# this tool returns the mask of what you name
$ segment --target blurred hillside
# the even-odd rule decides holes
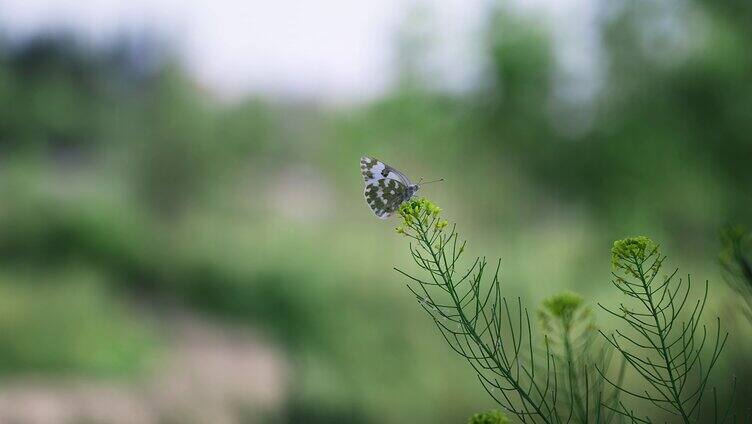
[[[363,153],[381,158],[414,178],[445,177],[446,183],[428,186],[420,193],[436,201],[470,241],[469,254],[501,256],[506,287],[534,310],[539,300],[564,288],[580,291],[593,305],[609,293],[608,249],[614,238],[645,233],[662,242],[674,265],[710,282],[715,308],[737,336],[723,367],[743,376],[752,373],[741,352],[750,328],[736,316],[716,264],[718,230],[723,224],[752,222],[752,4],[738,0],[602,3],[598,32],[602,73],[594,97],[573,101],[548,28],[534,17],[499,11],[492,15],[482,42],[489,59],[485,80],[470,94],[448,94],[423,83],[425,76],[405,59],[402,83],[390,95],[367,104],[335,109],[268,98],[249,98],[229,104],[219,102],[195,83],[159,40],[115,40],[106,47],[89,48],[73,34],[53,32],[19,43],[0,43],[0,288],[0,372],[6,381],[0,393],[0,411],[32,377],[36,391],[60,400],[56,387],[72,381],[85,387],[112,384],[125,387],[126,412],[156,422],[206,422],[215,418],[194,415],[206,397],[188,382],[181,402],[142,401],[137,394],[170,392],[153,381],[178,364],[200,368],[218,356],[217,375],[244,376],[238,380],[197,378],[193,386],[218,385],[217,415],[230,422],[381,423],[456,423],[491,405],[469,369],[447,349],[391,268],[410,264],[405,242],[393,233],[394,225],[374,219],[363,202],[357,160]],[[65,419],[89,419],[84,406]]]

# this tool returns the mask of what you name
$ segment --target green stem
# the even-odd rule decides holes
[[[665,328],[660,323],[658,316],[659,312],[653,301],[652,293],[646,277],[642,268],[642,262],[636,257],[634,257],[635,263],[637,267],[638,275],[646,294],[650,312],[654,320],[660,343],[660,353],[665,364],[671,384],[670,389],[676,411],[680,413],[683,422],[687,424],[691,422],[685,410],[681,401],[680,394],[676,386],[676,381],[671,363],[670,354],[666,345],[666,336],[664,333]]]
[[[564,335],[565,353],[568,363],[568,370],[570,378],[570,389],[573,395],[576,408],[578,409],[582,420],[583,424],[587,424],[589,419],[588,415],[588,411],[585,410],[583,399],[579,391],[579,380],[578,375],[575,369],[575,359],[573,350],[571,345],[570,334],[571,327],[569,323],[563,324],[564,330]]]
[[[523,401],[530,405],[537,415],[547,424],[553,424],[541,408],[529,395],[522,387],[517,379],[514,378],[509,370],[505,368],[496,356],[475,331],[466,316],[462,307],[460,299],[455,290],[451,280],[443,269],[440,261],[440,257],[428,239],[427,234],[428,229],[423,226],[420,220],[417,220],[417,227],[421,242],[423,242],[432,258],[439,274],[454,303],[463,326],[468,332],[473,340],[493,362],[502,375],[513,387]],[[550,409],[545,399],[542,399],[542,404],[546,405],[546,410]]]

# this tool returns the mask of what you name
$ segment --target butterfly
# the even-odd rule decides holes
[[[377,159],[364,155],[360,160],[360,169],[365,182],[364,196],[368,205],[377,217],[381,219],[387,219],[398,209],[401,204],[411,199],[420,188],[420,184],[413,184],[408,177],[399,171]]]

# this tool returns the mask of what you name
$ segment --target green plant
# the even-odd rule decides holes
[[[468,419],[468,424],[508,424],[510,423],[509,419],[498,410],[491,410],[486,412],[475,414]]]
[[[731,288],[739,295],[743,303],[743,311],[748,320],[752,323],[752,233],[742,227],[735,226],[724,228],[721,234],[721,239],[723,247],[719,259],[725,274],[726,280]]]
[[[598,304],[607,312],[621,321],[625,330],[618,328],[612,332],[596,331],[592,314],[580,295],[563,293],[545,300],[538,313],[544,335],[541,342],[534,334],[528,312],[519,298],[510,303],[502,293],[499,276],[500,262],[496,263],[492,278],[484,279],[487,263],[486,258],[475,258],[466,270],[460,271],[461,259],[467,242],[460,241],[456,228],[440,217],[441,209],[426,199],[414,199],[403,204],[398,211],[404,223],[395,231],[411,239],[410,250],[413,260],[424,273],[419,276],[395,269],[409,279],[407,286],[430,316],[451,348],[472,366],[483,386],[496,403],[525,423],[599,423],[616,422],[650,423],[655,421],[619,399],[624,391],[637,403],[646,402],[680,422],[725,422],[732,418],[730,401],[725,411],[720,411],[717,391],[712,387],[711,412],[705,402],[711,374],[728,339],[717,317],[714,328],[709,331],[701,319],[708,297],[708,283],[699,299],[691,300],[691,281],[674,278],[679,270],[659,278],[665,259],[654,242],[645,236],[615,241],[612,251],[613,284],[627,300],[614,309]],[[627,389],[623,379],[628,369],[645,389]],[[617,352],[624,361],[615,376],[609,364],[611,352]],[[599,332],[608,343],[599,349],[593,345],[593,335]]]
[[[606,380],[597,373],[595,366],[605,369],[609,368],[612,353],[604,346],[597,347],[594,342],[597,331],[593,314],[580,295],[572,292],[564,292],[545,299],[538,311],[542,330],[549,342],[551,354],[560,365],[557,369],[557,379],[561,382],[561,394],[565,407],[569,409],[575,422],[611,422],[615,414],[612,408],[617,405],[620,393],[619,389],[608,390]],[[624,374],[624,366],[619,369],[617,381],[621,382]]]
[[[616,241],[612,249],[613,285],[624,295],[633,301],[629,304],[621,303],[617,309],[600,306],[608,313],[618,318],[631,329],[631,333],[619,330],[609,334],[601,333],[621,355],[632,370],[649,384],[644,393],[626,389],[617,382],[612,383],[634,397],[650,403],[685,423],[694,422],[709,422],[708,418],[702,416],[702,404],[710,375],[728,338],[728,334],[721,331],[720,318],[716,318],[715,331],[709,331],[701,319],[708,297],[708,283],[706,282],[702,296],[695,300],[690,300],[691,279],[676,279],[677,270],[666,276],[658,278],[666,257],[661,254],[657,245],[647,237],[641,236]],[[718,412],[717,399],[713,388],[714,422],[726,421],[729,410],[721,417]],[[651,422],[650,418],[638,418],[622,404],[619,412],[637,422]],[[712,346],[710,355],[703,361],[703,352],[707,341]]]
[[[569,354],[559,354],[558,338],[554,342],[544,336],[541,349],[533,333],[528,311],[519,298],[511,302],[503,295],[499,278],[500,261],[496,263],[492,278],[483,280],[488,264],[484,258],[476,258],[467,269],[460,271],[459,264],[467,242],[460,241],[455,226],[448,228],[448,222],[440,217],[441,209],[426,199],[416,199],[402,204],[399,212],[404,224],[396,228],[397,232],[411,239],[410,250],[413,259],[427,276],[417,276],[396,270],[409,279],[408,287],[416,297],[420,305],[431,317],[450,347],[470,363],[486,391],[500,406],[523,422],[562,423],[574,420],[578,422],[609,422],[615,414],[601,411],[601,405],[615,399],[606,400],[602,397],[603,389],[597,394],[590,389],[604,386],[600,376],[596,375],[593,382],[573,358],[586,348],[572,332],[581,319],[574,315],[580,312],[560,301],[551,302],[547,309],[553,319],[547,320],[550,330],[562,326],[567,328],[561,339],[569,343]],[[587,402],[594,399],[593,407]]]

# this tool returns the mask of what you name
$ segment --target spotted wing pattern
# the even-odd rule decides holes
[[[366,183],[364,194],[366,200],[369,206],[377,217],[385,219],[392,215],[407,198],[408,188],[411,184],[409,179],[403,174],[386,164],[374,158],[363,156],[360,161],[361,173]]]
[[[405,175],[388,165],[377,159],[367,156],[363,156],[360,160],[360,165],[361,173],[366,183],[370,183],[385,178],[396,180],[409,187],[412,183]]]
[[[392,215],[404,201],[406,196],[407,188],[401,181],[388,178],[384,178],[365,185],[364,196],[369,206],[378,218],[385,219]]]

